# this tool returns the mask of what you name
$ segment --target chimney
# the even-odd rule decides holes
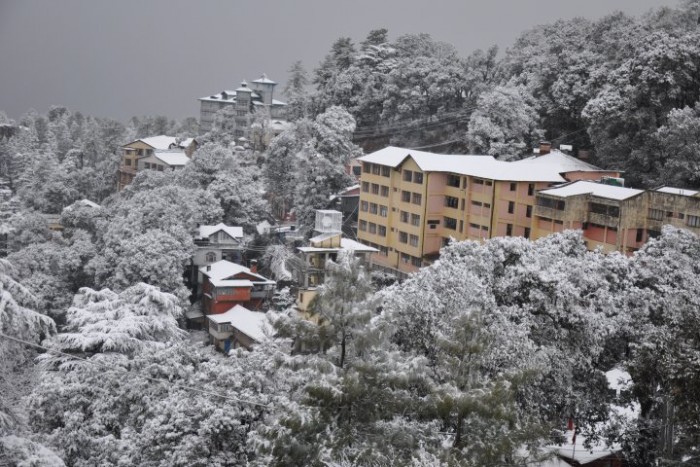
[[[539,146],[539,155],[544,155],[550,153],[551,147],[551,142],[547,141],[540,141]]]
[[[257,270],[258,264],[257,260],[254,259],[250,261],[250,268],[249,268],[252,273],[257,273]]]

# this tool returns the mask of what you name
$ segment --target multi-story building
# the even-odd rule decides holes
[[[271,298],[276,282],[269,279],[257,273],[257,268],[255,264],[249,268],[223,260],[199,268],[202,278],[202,300],[204,315],[223,313],[238,304],[255,310],[259,309],[265,301]]]
[[[297,299],[297,309],[303,313],[307,311],[313,299],[316,295],[316,288],[324,283],[326,263],[330,260],[335,262],[340,252],[350,252],[368,264],[371,253],[378,253],[379,250],[348,238],[344,238],[342,234],[342,213],[334,210],[316,210],[315,231],[317,235],[311,238],[309,246],[298,247],[300,261],[294,270],[295,280],[300,284]]]
[[[379,250],[372,258],[373,265],[380,266],[404,273],[414,271],[436,258],[440,248],[452,239],[461,240],[469,239],[480,240],[498,236],[523,236],[530,239],[532,232],[532,222],[536,191],[569,181],[599,179],[604,176],[618,177],[620,172],[604,170],[558,151],[546,152],[534,157],[514,162],[499,161],[490,156],[456,155],[444,155],[393,147],[389,147],[359,158],[362,163],[360,203],[358,227],[358,240]]]
[[[286,127],[283,123],[283,111],[287,104],[273,98],[274,89],[277,83],[269,79],[264,73],[260,78],[252,82],[250,87],[245,79],[236,90],[225,90],[219,93],[200,98],[200,132],[207,132],[212,129],[216,113],[222,109],[229,108],[235,111],[235,116],[230,124],[236,138],[248,136],[251,123],[251,114],[258,108],[265,108],[269,109],[271,121],[271,130],[280,132]]]
[[[197,142],[192,138],[184,139],[163,135],[135,140],[121,147],[122,157],[118,173],[118,192],[131,183],[139,170],[160,170],[180,168],[187,162],[197,147]]]
[[[648,191],[586,181],[580,181],[537,192],[536,198],[535,217],[533,221],[533,237],[538,238],[567,229],[581,229],[588,248],[602,248],[606,251],[618,251],[629,254],[637,250],[651,238],[659,235],[663,225],[671,225],[689,230],[700,235],[700,195],[698,191],[666,187]]]
[[[236,305],[224,313],[210,315],[207,317],[210,340],[217,349],[226,352],[236,348],[243,348],[250,350],[264,339],[266,335],[272,335],[273,331],[265,313],[252,311],[240,305]]]

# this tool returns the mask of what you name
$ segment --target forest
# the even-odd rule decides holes
[[[359,45],[340,37],[310,75],[298,61],[292,66],[286,88],[290,128],[267,143],[241,148],[227,129],[227,112],[219,114],[212,131],[200,136],[195,118],[135,117],[126,122],[88,116],[59,106],[43,114],[31,110],[15,122],[0,111],[0,234],[5,239],[0,266],[0,465],[34,466],[268,466],[530,466],[547,461],[570,419],[580,439],[619,447],[630,466],[700,466],[700,243],[694,234],[669,227],[632,256],[587,250],[580,232],[569,231],[532,242],[522,238],[497,238],[484,242],[454,242],[442,249],[439,261],[399,282],[372,273],[350,256],[340,256],[329,268],[314,307],[320,325],[298,317],[288,289],[280,288],[269,306],[270,335],[252,351],[217,352],[184,329],[184,314],[192,305],[183,274],[195,249],[193,235],[198,225],[222,223],[244,227],[247,259],[260,259],[263,271],[281,282],[289,278],[284,263],[293,260],[294,250],[255,230],[258,224],[292,208],[300,228],[310,230],[315,210],[325,208],[331,196],[354,183],[343,166],[351,159],[386,144],[443,152],[492,154],[507,159],[527,156],[540,139],[571,145],[600,166],[621,169],[630,185],[700,188],[700,2],[686,1],[676,8],[656,9],[637,19],[620,13],[597,20],[564,19],[526,32],[502,54],[495,48],[461,57],[452,46],[418,33],[389,40],[389,30],[374,30]],[[159,134],[197,138],[200,147],[181,171],[141,171],[125,190],[115,192],[122,144]],[[605,374],[614,369],[630,374],[631,381],[618,392],[609,389]],[[46,215],[59,217],[62,233],[50,229]],[[265,114],[254,116],[265,132]]]

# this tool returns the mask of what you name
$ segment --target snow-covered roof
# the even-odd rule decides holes
[[[218,324],[224,323],[228,323],[233,327],[254,340],[260,343],[264,338],[273,331],[266,314],[262,312],[254,312],[240,305],[237,305],[224,313],[208,315],[208,319]]]
[[[76,202],[84,206],[95,208],[99,208],[102,207],[98,204],[90,200],[86,199],[83,199]]]
[[[567,184],[557,187],[540,191],[539,193],[563,198],[585,194],[592,194],[593,196],[621,201],[628,199],[643,193],[643,190],[622,187],[587,181],[577,181],[572,183]]]
[[[169,149],[171,145],[175,143],[177,138],[175,137],[163,135],[144,138],[134,141],[131,144],[134,142],[140,141],[158,150],[165,150]]]
[[[173,150],[169,151],[163,151],[155,152],[154,156],[161,161],[170,166],[183,166],[189,162],[189,158],[187,156],[183,151],[179,150]]]
[[[607,447],[604,443],[591,442],[590,448],[585,448],[584,444],[587,440],[579,434],[576,438],[576,442],[573,444],[573,430],[568,430],[565,434],[565,441],[563,445],[553,447],[553,451],[559,456],[565,459],[573,460],[583,465],[605,457],[620,451],[620,446]]]
[[[253,91],[247,86],[247,82],[245,80],[241,82],[241,86],[235,90],[237,94],[237,92],[243,92],[252,93]]]
[[[249,280],[241,280],[237,279],[231,280],[224,280],[210,279],[210,282],[216,287],[252,287],[253,283]]]
[[[224,99],[222,93],[214,94],[215,95],[205,96],[198,99],[201,101],[209,101],[229,103],[234,103],[236,102],[235,93],[231,95],[227,93],[229,97],[228,97]]]
[[[276,283],[268,279],[263,276],[253,272],[247,267],[224,260],[221,260],[211,264],[198,268],[202,274],[210,278],[211,281],[220,281],[225,280],[237,274],[244,273],[259,279],[253,282],[259,285],[260,283],[273,285]]]
[[[544,155],[528,157],[528,158],[512,162],[512,164],[520,166],[526,165],[543,166],[554,169],[561,173],[580,171],[591,172],[601,171],[602,172],[610,172],[605,170],[557,150],[554,150],[549,153]]]
[[[180,142],[178,146],[182,148],[187,148],[194,142],[194,138],[188,138],[181,141]]]
[[[673,187],[665,186],[658,188],[654,191],[673,194],[692,197],[699,195],[700,191]]]
[[[551,167],[545,164],[529,164],[515,165],[514,163],[496,160],[493,156],[483,155],[444,155],[390,146],[380,150],[358,158],[358,160],[397,168],[407,157],[411,157],[423,172],[439,172],[454,173],[488,179],[503,181],[525,181],[566,182],[557,167]]]
[[[376,253],[380,250],[350,239],[345,238],[341,238],[340,243],[340,247],[300,247],[296,248],[300,251],[306,253],[329,252],[337,252],[344,250],[365,253]]]
[[[233,238],[243,238],[243,228],[239,226],[230,226],[220,223],[216,225],[205,225],[199,226],[198,238],[207,238],[216,232],[223,231]]]
[[[274,106],[286,106],[287,104],[288,103],[279,100],[273,99],[272,98],[271,104]]]
[[[266,84],[278,84],[274,81],[269,79],[265,73],[263,73],[260,78],[257,79],[253,81],[253,83]]]
[[[342,234],[338,232],[331,232],[329,233],[323,233],[310,238],[310,242],[315,243],[324,241],[334,237],[339,236]]]

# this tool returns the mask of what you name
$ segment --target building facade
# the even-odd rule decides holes
[[[362,163],[360,202],[357,237],[360,241],[379,250],[372,258],[373,265],[384,267],[400,273],[412,272],[436,259],[440,248],[451,240],[482,240],[498,236],[532,236],[532,223],[536,191],[573,180],[620,176],[618,171],[606,171],[557,151],[515,162],[499,161],[490,156],[444,155],[393,147],[389,147],[359,158]]]
[[[235,116],[230,122],[230,128],[236,137],[249,137],[249,131],[252,123],[251,118],[253,113],[259,108],[265,108],[269,110],[271,121],[270,127],[272,131],[281,131],[285,128],[283,114],[287,103],[274,99],[274,88],[278,84],[263,74],[259,79],[252,81],[251,86],[244,80],[236,90],[225,90],[219,93],[199,98],[200,104],[200,133],[209,132],[213,127],[216,113],[223,109],[231,109]]]
[[[696,191],[665,187],[647,191],[587,181],[581,181],[541,191],[537,193],[533,225],[534,239],[567,229],[581,229],[588,249],[601,248],[606,251],[618,251],[629,255],[639,249],[650,239],[659,235],[663,225],[670,225],[688,230],[700,236],[700,194]]]
[[[254,310],[260,309],[264,302],[270,299],[274,291],[275,282],[257,273],[256,267],[249,268],[225,260],[221,260],[211,264],[201,267],[202,283],[201,287],[203,312],[207,315],[222,313],[237,305],[241,305]]]
[[[193,138],[184,139],[163,135],[135,140],[121,147],[121,160],[118,172],[118,191],[122,190],[132,182],[138,172],[144,170],[169,170],[182,167],[190,159],[198,144]]]

